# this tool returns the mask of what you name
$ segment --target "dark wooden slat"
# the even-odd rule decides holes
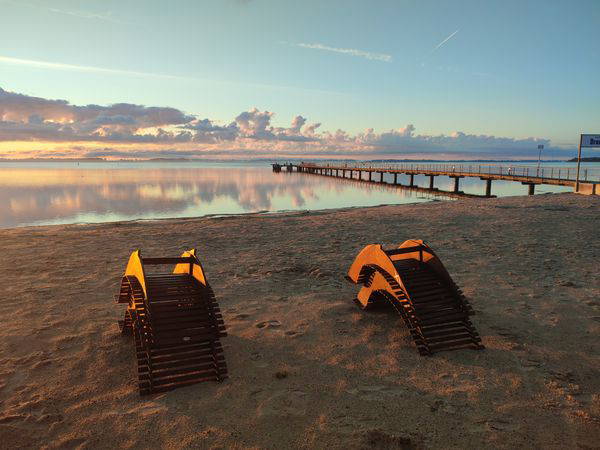
[[[428,250],[426,247],[422,246],[415,246],[411,247],[399,248],[395,249],[385,250],[385,253],[389,256],[411,253],[420,251],[427,252]]]
[[[152,385],[157,386],[163,384],[173,383],[179,381],[183,381],[196,378],[201,374],[213,373],[217,375],[217,369],[225,369],[225,365],[215,364],[204,364],[193,367],[177,369],[164,370],[155,372],[153,371],[152,376],[149,374],[140,374],[138,379],[143,380],[151,379]]]
[[[172,360],[157,362],[152,362],[153,373],[158,370],[170,368],[174,369],[180,367],[191,367],[199,364],[210,363],[225,363],[225,359],[223,355],[216,356],[210,355],[205,355],[205,356],[189,358],[177,360]]]
[[[174,389],[187,386],[209,381],[216,381],[218,377],[214,376],[205,376],[189,380],[176,382],[171,384],[166,385],[156,386],[151,392],[150,390],[140,391],[140,394],[143,395],[153,393],[167,392]],[[221,374],[220,377],[221,380],[228,378],[226,374]]]
[[[142,263],[145,265],[173,264],[188,263],[193,263],[195,258],[187,257],[164,257],[162,258],[142,258]]]
[[[166,356],[181,353],[197,351],[203,351],[206,349],[212,350],[213,345],[216,350],[222,349],[222,344],[218,341],[204,341],[206,342],[195,343],[197,344],[175,345],[158,347],[151,349],[150,353],[153,357]]]

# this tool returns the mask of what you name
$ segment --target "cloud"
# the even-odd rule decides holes
[[[0,56],[0,63],[4,63],[14,65],[18,65],[34,67],[55,70],[60,70],[86,72],[117,75],[121,75],[143,77],[163,78],[172,79],[185,79],[187,78],[170,75],[151,73],[146,72],[115,69],[92,66],[79,65],[41,61],[17,58],[2,56]]]
[[[413,124],[381,132],[369,127],[362,132],[352,133],[342,129],[321,131],[321,122],[311,123],[302,115],[295,115],[287,127],[273,126],[274,112],[254,108],[240,112],[232,121],[221,123],[209,118],[198,118],[173,107],[160,107],[123,103],[108,105],[73,105],[65,100],[48,99],[5,91],[0,88],[0,141],[53,143],[55,150],[31,150],[32,144],[22,146],[40,156],[80,156],[135,157],[140,158],[175,155],[189,157],[222,155],[251,157],[258,155],[350,155],[356,158],[367,158],[377,155],[399,158],[427,155],[462,155],[461,157],[490,157],[537,156],[537,145],[544,144],[546,156],[563,152],[546,138],[514,138],[480,134],[471,134],[461,131],[439,135],[419,134]],[[95,150],[89,148],[98,144],[105,146]],[[65,149],[63,143],[74,143]],[[15,152],[14,157],[27,153]]]
[[[271,131],[267,131],[267,127],[269,127],[271,118],[273,113],[266,111],[262,112],[255,108],[253,110],[240,113],[235,119],[241,133],[246,137],[258,139],[263,139],[272,137]]]
[[[225,126],[220,126],[215,124],[210,119],[204,118],[206,119],[197,119],[183,126],[182,128],[195,131],[194,141],[197,142],[233,141],[239,136],[239,129],[236,122],[232,122]]]
[[[66,15],[79,18],[98,20],[122,24],[123,22],[113,17],[112,12],[109,11],[102,13],[80,10],[72,10],[62,9],[29,3],[21,0],[17,1],[9,0],[5,0],[2,2],[17,6],[29,8],[46,10],[52,13]]]
[[[130,70],[107,68],[93,66],[69,64],[35,60],[17,58],[0,55],[0,64],[5,64],[38,68],[42,69],[104,74],[119,76],[127,76],[173,80],[189,82],[196,82],[208,83],[231,86],[239,86],[239,85],[261,89],[318,93],[324,95],[345,96],[345,93],[318,89],[296,87],[281,85],[268,84],[222,80],[223,79],[215,80],[200,78]]]
[[[313,136],[301,134],[301,129],[306,122],[305,118],[301,116],[296,116],[293,120],[290,128],[280,127],[273,127],[270,123],[274,113],[267,111],[260,111],[256,108],[241,113],[234,119],[240,132],[240,137],[258,140],[271,141],[279,141],[300,142],[317,141]]]
[[[300,133],[301,128],[303,127],[306,122],[306,118],[303,117],[299,115],[292,120],[292,125],[290,129],[291,133]]]
[[[49,11],[54,13],[76,17],[86,19],[94,19],[106,21],[116,23],[122,24],[123,22],[119,20],[115,19],[110,11],[103,13],[97,13],[84,11],[66,10],[54,8],[45,8]]]
[[[320,50],[344,54],[352,56],[361,57],[366,59],[387,62],[392,62],[392,56],[388,54],[370,52],[362,50],[349,48],[338,48],[325,45],[318,43],[313,44],[303,43],[292,44],[294,45],[303,48]]]
[[[35,140],[80,141],[100,140],[130,142],[164,141],[171,139],[179,141],[192,137],[189,132],[181,131],[169,132],[160,128],[189,123],[195,118],[177,109],[168,107],[148,107],[141,105],[122,103],[106,106],[92,105],[80,106],[72,105],[64,100],[51,100],[5,91],[0,87],[0,140]],[[152,128],[157,128],[155,133],[145,132]]]

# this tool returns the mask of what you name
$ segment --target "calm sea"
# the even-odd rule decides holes
[[[176,162],[110,163],[13,163],[1,162],[0,167],[0,224],[1,228],[35,225],[81,223],[245,213],[262,211],[309,210],[387,204],[413,203],[449,199],[442,197],[412,190],[306,174],[288,173],[274,173],[267,162],[241,163]],[[494,181],[492,193],[498,196],[525,195],[527,188],[518,183]],[[461,190],[468,193],[483,194],[485,189],[484,183],[478,179],[461,179]],[[441,176],[436,178],[436,188],[452,191],[452,180]],[[538,186],[536,193],[563,192],[572,189],[558,186]],[[543,167],[573,167],[572,163],[543,163]],[[417,184],[424,187],[428,185],[428,178],[416,177]],[[407,185],[407,177],[401,176],[398,181]],[[599,164],[589,164],[585,166],[599,168]]]

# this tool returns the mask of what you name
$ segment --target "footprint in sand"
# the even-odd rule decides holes
[[[304,335],[304,332],[299,331],[295,330],[289,330],[284,332],[285,335],[291,337],[299,337]]]
[[[251,314],[241,313],[236,315],[231,319],[236,320],[244,320],[251,316],[249,315]]]
[[[272,328],[276,328],[281,326],[281,323],[277,320],[270,320],[266,321],[260,322],[256,324],[256,327],[261,329]]]
[[[503,419],[492,419],[490,420],[482,420],[475,422],[475,424],[470,427],[470,431],[477,433],[495,431],[514,431],[519,429],[519,425],[515,424]]]
[[[309,398],[304,392],[296,390],[292,391],[285,391],[275,391],[271,396],[260,403],[257,408],[256,412],[256,416],[260,417],[267,416],[292,417],[301,417],[306,415],[309,410],[310,404]]]
[[[530,371],[540,367],[544,364],[542,362],[537,360],[528,358],[529,359],[521,360],[520,363],[524,370]]]

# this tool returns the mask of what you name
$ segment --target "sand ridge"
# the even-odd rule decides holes
[[[95,448],[191,447],[202,448],[597,448],[600,443],[600,279],[596,270],[600,249],[597,230],[600,202],[592,197],[562,194],[326,211],[149,222],[56,226],[0,230],[2,292],[0,307],[0,447]],[[222,339],[231,378],[223,383],[205,383],[150,397],[138,397],[132,341],[118,333],[116,322],[123,310],[112,301],[130,251],[140,247],[147,256],[174,255],[195,246],[224,314],[229,336]],[[358,290],[342,278],[358,251],[368,243],[396,244],[410,238],[422,238],[436,251],[477,312],[473,319],[487,350],[464,350],[420,358],[400,318],[389,311],[360,312],[351,300]]]

